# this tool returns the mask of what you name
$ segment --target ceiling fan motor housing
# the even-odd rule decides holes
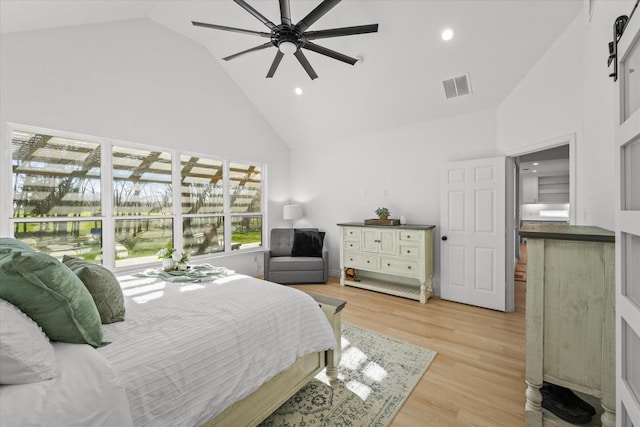
[[[275,47],[279,48],[280,44],[284,42],[289,42],[294,44],[298,48],[303,47],[305,39],[303,33],[294,27],[283,24],[274,27],[271,32],[271,41]]]

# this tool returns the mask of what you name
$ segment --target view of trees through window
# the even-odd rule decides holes
[[[112,233],[114,266],[119,267],[155,261],[157,252],[169,244],[179,246],[194,256],[259,247],[262,243],[262,166],[236,163],[192,155],[179,154],[179,171],[173,168],[173,152],[161,149],[132,147],[119,144],[109,147],[111,170],[103,171],[101,143],[21,131],[12,131],[13,206],[13,228],[15,237],[29,244],[38,250],[60,258],[65,254],[100,263],[103,256],[103,233]],[[104,173],[109,177],[112,197],[104,200],[101,191],[101,178]],[[104,217],[112,218],[110,230],[103,229]],[[174,195],[174,179],[179,179],[179,191]],[[225,228],[225,221],[229,221],[230,227]]]
[[[101,249],[101,181],[101,150],[99,144],[90,142],[26,132],[12,132],[13,203],[14,236],[41,251],[60,257],[66,254],[80,256],[90,260],[100,259]]]

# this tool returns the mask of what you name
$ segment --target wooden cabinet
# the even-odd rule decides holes
[[[569,203],[569,175],[561,175],[559,176],[554,176],[538,177],[538,203]]]
[[[554,426],[571,426],[543,409],[540,389],[544,380],[599,399],[600,417],[594,417],[593,424],[608,427],[615,427],[615,324],[614,233],[597,227],[560,225],[526,225],[521,228],[520,235],[527,238],[526,338],[526,394],[525,417],[527,427]]]
[[[430,225],[378,226],[371,226],[360,223],[339,223],[341,240],[340,250],[341,284],[382,292],[413,299],[425,303],[433,292],[433,230],[435,226]],[[345,268],[355,268],[360,276],[358,281],[346,281]]]

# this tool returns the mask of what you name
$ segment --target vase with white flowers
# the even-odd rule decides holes
[[[157,254],[158,259],[162,259],[162,266],[165,271],[171,271],[175,269],[175,262],[173,257],[177,250],[172,246],[172,242],[170,239],[166,246],[160,250]]]

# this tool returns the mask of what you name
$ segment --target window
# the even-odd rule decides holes
[[[174,150],[123,143],[114,143],[105,139],[82,137],[56,136],[56,131],[12,129],[12,185],[13,203],[10,222],[15,237],[26,242],[38,250],[59,258],[68,255],[99,263],[105,262],[110,267],[124,267],[157,262],[157,252],[170,244],[196,257],[241,250],[249,250],[262,247],[263,219],[263,164],[237,163]]]
[[[230,203],[232,230],[231,250],[237,250],[247,248],[253,248],[262,246],[262,217],[261,213],[262,187],[262,169],[256,165],[230,163],[229,170]]]
[[[157,252],[174,240],[173,233],[172,200],[172,158],[171,153],[160,151],[114,146],[112,150],[113,180],[113,204],[115,247],[115,267],[155,261]]]
[[[101,235],[102,224],[101,217],[101,154],[100,147],[97,143],[30,132],[13,131],[11,150],[12,154],[13,188],[13,228],[14,236],[42,252],[61,258],[65,255],[80,257],[92,261],[100,261],[102,244]]]
[[[183,217],[183,248],[193,255],[200,255],[224,251],[224,169],[222,161],[208,159],[196,156],[181,155],[181,202]]]

